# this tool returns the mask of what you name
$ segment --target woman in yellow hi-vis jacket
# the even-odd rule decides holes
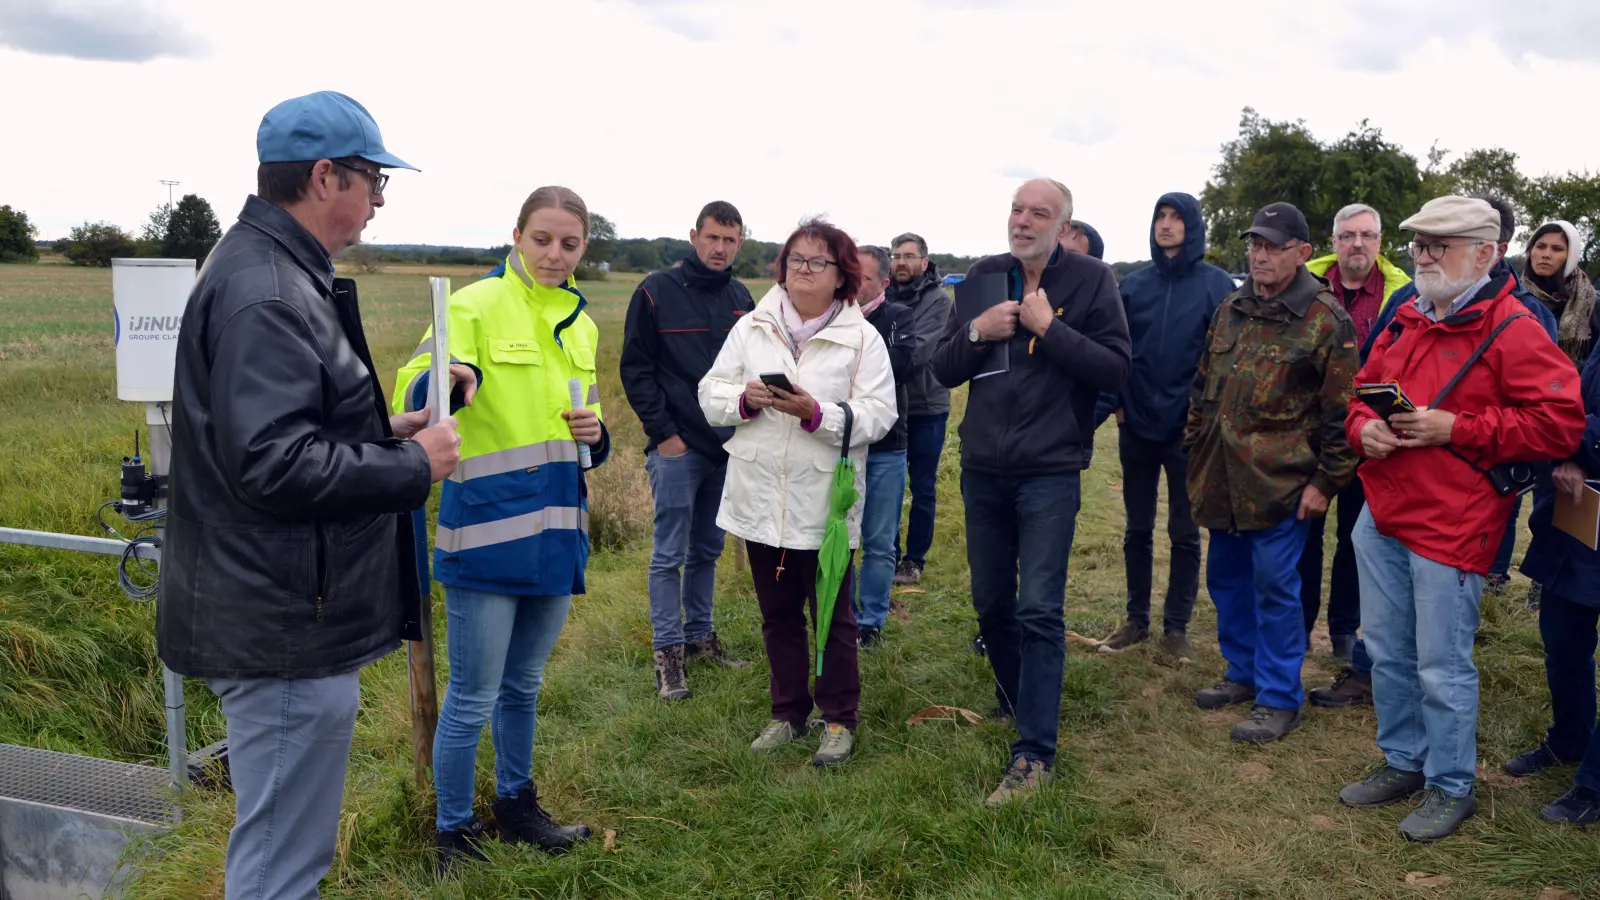
[[[462,463],[442,487],[433,577],[445,586],[450,674],[434,743],[437,843],[441,873],[463,859],[479,859],[486,826],[473,812],[476,748],[492,712],[497,794],[493,807],[500,837],[558,853],[590,834],[588,826],[561,827],[541,808],[531,776],[536,702],[547,660],[564,625],[573,594],[582,594],[589,550],[587,494],[580,465],[580,445],[587,446],[590,466],[604,462],[611,444],[601,417],[594,361],[598,335],[572,274],[585,251],[590,216],[582,200],[568,188],[540,187],[523,203],[505,266],[451,295],[447,347],[453,361],[474,367],[479,383],[470,405],[457,411]],[[424,407],[434,341],[429,330],[411,361],[399,372],[394,401],[397,411]],[[569,380],[577,378],[585,405],[573,410]]]

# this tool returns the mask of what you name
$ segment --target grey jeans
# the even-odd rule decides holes
[[[335,853],[345,778],[359,698],[359,671],[320,679],[207,679],[208,686],[220,698],[227,725],[230,773],[236,798],[236,823],[231,833],[225,863],[225,897],[229,900],[301,900],[318,897],[317,885],[330,868]]]
[[[716,524],[726,472],[726,463],[716,463],[691,449],[679,457],[663,457],[653,450],[647,455],[646,464],[654,501],[653,551],[649,566],[649,593],[654,650],[706,639],[713,631],[713,599],[717,563],[723,551],[725,534]]]

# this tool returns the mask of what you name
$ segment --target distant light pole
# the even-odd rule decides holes
[[[167,186],[169,190],[169,201],[168,208],[171,209],[173,205],[172,196],[172,188],[182,183],[180,181],[172,180],[161,180],[160,183]]]

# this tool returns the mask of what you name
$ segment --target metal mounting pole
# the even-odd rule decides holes
[[[185,699],[183,677],[162,665],[170,778],[174,789],[180,792],[186,789],[188,783]],[[170,415],[167,403],[146,403],[146,423],[149,436],[147,461],[151,475],[164,476],[169,474],[171,450]],[[156,531],[158,540],[164,548],[165,518],[157,520]],[[154,503],[158,507],[166,507],[166,499],[163,491]],[[156,603],[162,602],[158,591]]]

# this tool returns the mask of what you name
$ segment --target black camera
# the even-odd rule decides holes
[[[1531,464],[1524,462],[1503,462],[1493,466],[1488,470],[1487,475],[1494,490],[1501,496],[1524,493],[1534,486],[1535,474]]]

